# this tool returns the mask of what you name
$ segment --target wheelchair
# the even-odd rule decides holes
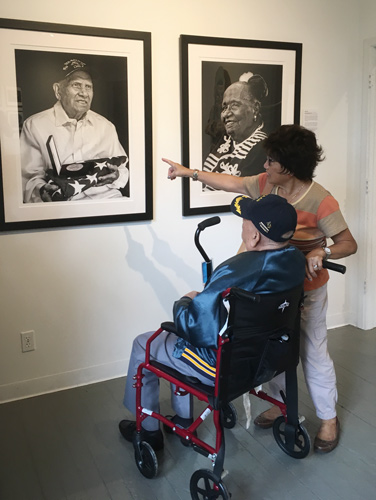
[[[279,406],[282,414],[273,424],[273,435],[280,448],[291,457],[300,459],[308,455],[310,448],[310,437],[298,417],[298,394],[296,369],[299,361],[299,344],[300,314],[303,303],[303,287],[299,286],[281,293],[269,294],[256,294],[234,287],[223,291],[222,298],[228,311],[227,325],[218,337],[215,386],[207,386],[192,377],[188,377],[171,368],[150,359],[150,345],[163,330],[177,334],[174,323],[165,321],[149,339],[146,346],[145,361],[139,365],[135,378],[136,396],[136,435],[134,440],[135,460],[139,471],[147,478],[152,479],[158,474],[158,462],[156,454],[150,444],[141,440],[141,422],[148,417],[156,418],[162,423],[166,431],[177,434],[185,445],[211,460],[213,468],[196,470],[190,478],[190,491],[192,499],[230,499],[230,494],[222,478],[225,455],[225,440],[224,429],[232,429],[237,423],[237,413],[232,401],[242,395],[248,393]],[[141,406],[142,377],[144,369],[153,372],[157,377],[173,384],[177,395],[190,394],[204,403],[205,407],[189,427],[185,428],[176,425],[166,416]],[[286,394],[281,393],[283,402],[278,401],[257,388],[282,372],[286,374]],[[204,258],[203,269],[204,282],[211,276],[212,263],[199,243],[199,234],[205,228],[221,222],[218,216],[199,223],[195,238],[196,246]],[[215,444],[210,444],[198,437],[197,428],[212,414],[215,431]],[[330,262],[331,266],[345,268]]]

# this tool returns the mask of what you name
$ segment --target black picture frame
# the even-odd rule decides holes
[[[215,109],[216,83],[220,82],[222,89],[239,80],[240,76],[249,73],[262,75],[268,86],[268,94],[266,104],[262,104],[261,113],[265,113],[264,122],[264,130],[269,133],[280,125],[286,123],[300,123],[300,114],[302,43],[222,38],[188,35],[180,35],[181,64],[182,118],[182,163],[189,168],[201,170],[206,157],[213,146],[208,140],[206,130],[212,115],[211,110]],[[182,184],[183,194],[183,216],[228,212],[234,194],[221,191],[209,191],[199,182],[193,182],[185,177]],[[261,162],[259,172],[264,170]]]
[[[151,41],[151,33],[144,32],[6,19],[0,19],[0,59],[3,70],[0,75],[0,231],[9,231],[151,220],[153,216],[152,162]],[[121,165],[122,177],[111,188],[115,197],[97,196],[98,191],[94,190],[94,195],[80,201],[66,194],[57,201],[48,203],[26,198],[27,184],[21,163],[21,132],[24,121],[30,116],[52,108],[56,100],[52,86],[59,78],[64,62],[75,59],[83,60],[90,70],[94,86],[94,95],[91,110],[105,118],[115,126],[118,141],[125,152],[125,156],[117,156],[112,165]],[[114,160],[115,154],[108,153],[101,157],[103,161]],[[100,143],[98,131],[92,140]],[[99,160],[95,152],[92,159]]]

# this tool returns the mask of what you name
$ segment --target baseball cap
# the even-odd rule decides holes
[[[84,71],[90,75],[91,75],[91,72],[89,66],[84,62],[78,59],[70,59],[63,64],[61,77],[63,79],[69,76],[75,72],[76,71]]]
[[[295,230],[297,222],[297,214],[293,206],[287,202],[287,200],[277,195],[270,194],[262,196],[255,200],[245,196],[238,196],[231,202],[231,211],[236,215],[251,221],[260,233],[272,240],[278,242],[284,242],[289,240],[292,236]]]

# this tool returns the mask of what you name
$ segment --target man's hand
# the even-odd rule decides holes
[[[108,162],[107,161],[106,166],[111,172],[111,173],[101,176],[100,174],[98,177],[98,181],[96,185],[101,186],[115,182],[119,177],[119,170],[118,166]]]
[[[54,193],[60,189],[56,184],[51,183],[47,183],[41,187],[40,190],[40,196],[43,202],[51,202],[53,201],[52,197]]]

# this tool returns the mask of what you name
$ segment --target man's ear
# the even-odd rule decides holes
[[[256,248],[260,242],[261,238],[261,235],[259,231],[255,231],[252,236],[251,241],[250,239],[250,243],[252,247],[252,248]]]
[[[55,95],[56,99],[59,100],[61,99],[60,91],[60,87],[59,83],[55,83],[53,84],[53,88]]]

